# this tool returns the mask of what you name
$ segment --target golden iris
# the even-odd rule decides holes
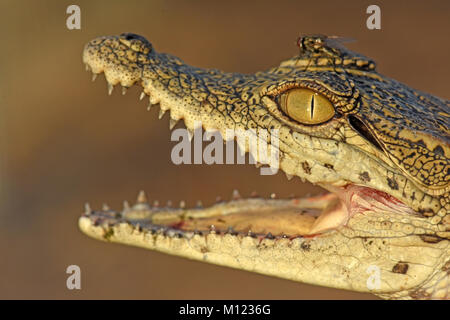
[[[292,89],[284,93],[280,97],[280,107],[285,114],[296,121],[308,125],[313,125],[323,123],[331,119],[335,114],[335,110],[332,103],[325,97],[319,93],[316,92],[309,89],[299,88],[301,89]]]

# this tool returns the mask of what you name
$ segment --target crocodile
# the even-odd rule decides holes
[[[136,34],[125,33],[118,36],[98,37],[85,45],[82,60],[95,79],[98,74],[104,74],[110,95],[115,85],[121,84],[124,95],[128,87],[138,84],[142,89],[141,100],[148,95],[150,107],[160,105],[159,119],[169,110],[171,130],[182,118],[190,137],[195,130],[215,131],[226,142],[237,138],[226,130],[253,130],[257,136],[265,132],[264,142],[278,153],[278,167],[288,178],[297,177],[324,188],[327,192],[317,196],[285,198],[251,196],[244,198],[235,191],[230,201],[220,201],[209,207],[198,207],[150,205],[144,193],[139,194],[137,202],[131,207],[126,201],[122,210],[112,210],[106,205],[100,210],[92,210],[89,205],[79,219],[79,228],[94,239],[136,246],[215,264],[316,285],[370,293],[386,299],[450,299],[450,183],[450,136],[449,131],[450,101],[413,89],[376,71],[376,63],[371,59],[347,49],[340,38],[321,35],[301,36],[298,41],[299,54],[266,71],[253,74],[231,73],[189,66],[177,57],[156,51],[148,40]],[[258,166],[275,167],[274,163],[264,161],[245,141],[240,147],[256,159]]]

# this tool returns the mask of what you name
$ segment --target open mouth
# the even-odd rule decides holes
[[[261,238],[289,238],[306,237],[311,238],[346,227],[349,220],[356,214],[363,214],[367,211],[394,211],[406,213],[414,212],[398,200],[387,194],[370,188],[352,185],[340,189],[335,193],[328,193],[317,196],[304,198],[276,199],[274,195],[269,199],[260,198],[255,195],[244,200],[235,189],[230,201],[219,200],[212,207],[204,208],[200,205],[193,208],[185,208],[185,204],[181,202],[178,208],[163,206],[158,204],[150,205],[143,190],[139,193],[136,204],[130,207],[126,201],[121,212],[111,210],[105,205],[101,211],[94,211],[87,205],[84,217],[89,218],[94,225],[115,225],[121,223],[128,223],[139,230],[155,233],[161,233],[171,236],[190,237],[196,234],[202,235],[210,233],[249,236]]]
[[[304,237],[316,237],[348,226],[348,222],[357,214],[364,214],[368,211],[412,213],[416,213],[396,198],[382,191],[352,183],[337,186],[328,184],[319,184],[330,192],[320,196],[305,198],[281,199],[272,198],[264,199],[256,197],[241,198],[236,191],[229,202],[219,202],[208,208],[198,207],[186,209],[183,204],[178,208],[166,207],[155,205],[151,206],[142,192],[139,196],[137,203],[131,207],[126,204],[121,212],[111,211],[108,207],[101,211],[93,211],[88,207],[84,216],[89,217],[94,225],[105,224],[112,225],[123,222],[128,223],[136,228],[173,235],[186,236],[213,232],[217,234],[252,235],[259,237],[285,237],[289,238]],[[126,88],[136,83],[142,82],[143,91],[141,95],[141,99],[148,95],[151,105],[159,103],[161,109],[159,119],[168,110],[170,110],[171,121],[170,125],[171,129],[178,120],[184,119],[187,128],[192,132],[193,126],[183,114],[180,106],[169,106],[162,102],[161,95],[148,88],[149,81],[142,79],[139,71],[133,69],[128,72],[121,71],[127,76],[119,77],[115,72],[122,66],[108,65],[108,59],[102,60],[96,59],[97,52],[91,54],[89,50],[84,54],[94,56],[85,59],[87,69],[93,71],[93,81],[99,73],[104,73],[108,84],[108,91],[110,95],[114,85],[121,83],[125,94]],[[362,176],[361,180],[370,179]]]

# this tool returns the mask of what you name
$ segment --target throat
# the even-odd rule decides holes
[[[376,211],[388,212],[393,214],[400,213],[415,214],[415,211],[410,208],[394,197],[384,192],[374,189],[352,184],[342,187],[326,186],[327,189],[330,190],[335,197],[334,201],[330,201],[328,206],[326,207],[310,229],[309,234],[311,235],[318,234],[345,226],[352,217],[357,214],[363,214]]]

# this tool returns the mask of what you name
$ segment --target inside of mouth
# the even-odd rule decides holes
[[[196,219],[192,217],[180,221],[169,223],[169,226],[184,231],[193,231],[212,230],[219,233],[236,233],[244,234],[253,233],[257,235],[290,236],[300,236],[308,234],[315,220],[319,213],[317,210],[311,209],[307,211],[303,209],[297,209],[290,207],[284,208],[267,208],[260,210],[253,210],[249,209],[227,215],[214,216],[201,218]]]
[[[164,207],[156,205],[151,206],[142,192],[136,204],[131,207],[125,205],[123,211],[117,212],[105,207],[100,211],[86,210],[85,216],[89,217],[94,225],[113,225],[124,222],[144,230],[152,232],[174,233],[181,236],[191,234],[205,234],[213,232],[217,234],[249,235],[261,237],[286,237],[290,238],[301,237],[315,237],[334,230],[346,225],[353,215],[370,211],[387,211],[402,214],[413,214],[413,211],[398,200],[387,194],[367,187],[350,185],[334,193],[327,193],[319,196],[304,198],[280,199],[246,198],[234,197],[228,202],[221,201],[207,208],[199,206],[188,209],[184,208],[184,203],[180,208]]]
[[[111,225],[116,223],[125,222],[149,231],[173,232],[178,234],[195,233],[203,234],[213,232],[220,234],[230,233],[234,235],[250,235],[268,237],[287,237],[292,238],[310,235],[320,216],[335,198],[331,193],[319,196],[307,198],[281,199],[264,199],[260,198],[236,199],[226,202],[220,202],[208,208],[197,207],[192,209],[150,206],[142,195],[134,207],[126,207],[121,213],[110,210],[95,211],[88,214],[96,225],[104,223]]]

